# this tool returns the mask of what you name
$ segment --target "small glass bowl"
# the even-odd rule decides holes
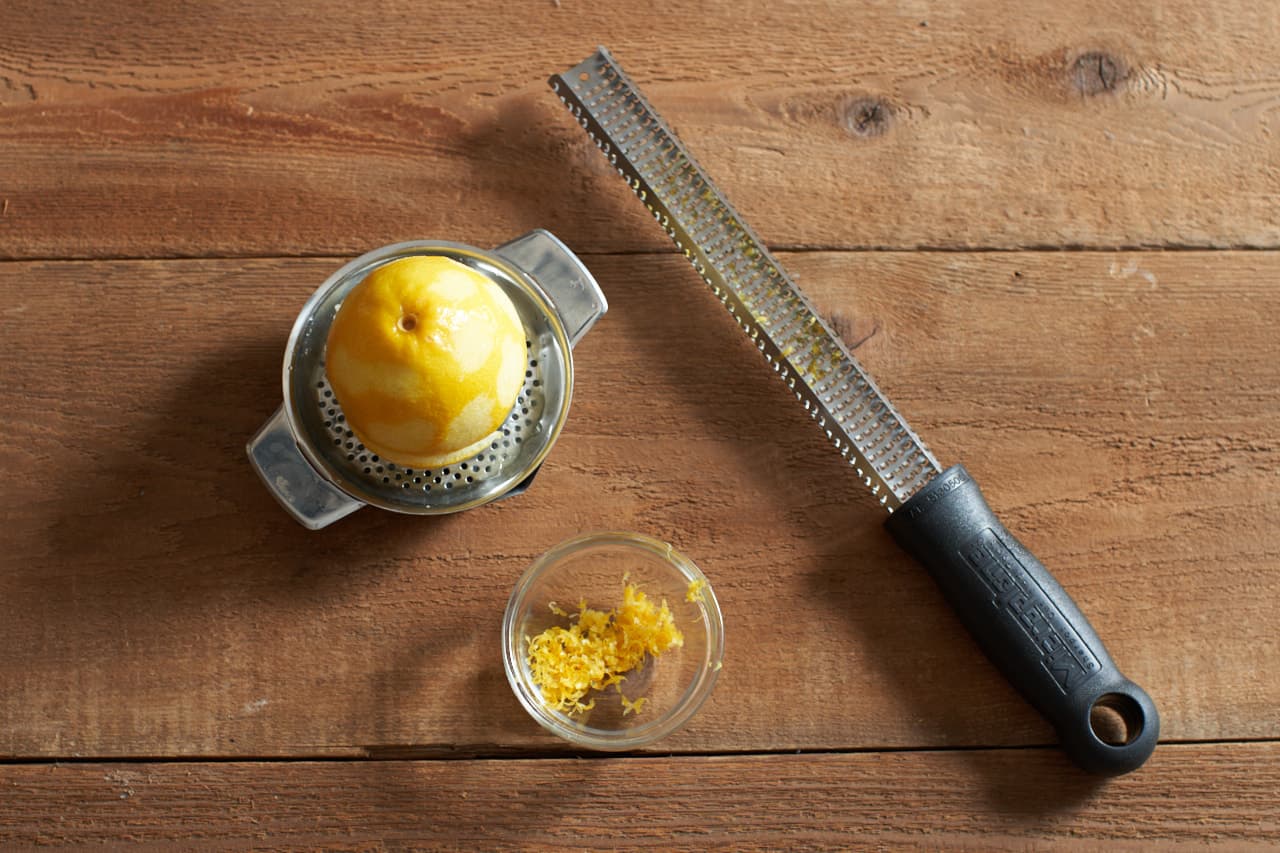
[[[579,536],[558,544],[535,561],[516,585],[505,612],[503,623],[505,672],[516,697],[532,717],[549,731],[575,744],[599,750],[630,750],[645,746],[673,732],[688,721],[709,695],[719,674],[723,653],[723,621],[717,598],[697,565],[669,545],[639,533],[601,532]],[[528,640],[552,625],[568,626],[568,619],[553,612],[551,604],[573,615],[584,599],[588,607],[606,612],[620,605],[625,578],[659,606],[665,598],[685,642],[648,660],[616,686],[589,693],[584,701],[596,700],[593,709],[571,715],[545,706],[539,689],[531,680],[526,651]],[[622,697],[646,700],[637,713],[625,713]],[[696,582],[699,594],[689,601],[688,594]]]

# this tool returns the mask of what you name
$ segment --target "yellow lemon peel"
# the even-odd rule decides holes
[[[626,673],[643,667],[647,655],[657,657],[669,649],[683,645],[683,635],[675,625],[672,613],[665,599],[657,606],[635,584],[625,583],[621,605],[607,612],[590,608],[581,600],[578,612],[568,616],[570,623],[567,627],[553,626],[527,640],[527,659],[532,680],[539,689],[546,707],[569,714],[581,713],[591,709],[596,701],[582,702],[591,690],[599,691],[623,681]],[[638,713],[646,700],[642,697],[632,700],[622,697],[624,713]],[[563,612],[556,606],[552,612]]]
[[[326,372],[350,429],[371,452],[393,463],[426,469],[452,464],[480,451],[511,410],[523,385],[527,354],[525,330],[513,304],[501,287],[483,274],[447,257],[410,255],[374,269],[346,295],[331,326],[326,345]]]
[[[690,603],[704,602],[703,590],[707,587],[707,581],[703,578],[692,580],[687,588],[685,600]]]

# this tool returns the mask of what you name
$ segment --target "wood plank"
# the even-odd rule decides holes
[[[571,848],[698,850],[859,849],[1071,850],[1102,845],[1109,849],[1272,849],[1280,839],[1280,747],[1269,743],[1163,747],[1141,772],[1108,781],[1087,778],[1049,750],[547,760],[19,765],[0,766],[7,807],[0,814],[0,844],[181,846],[192,850],[270,846],[274,849],[369,849],[380,846],[425,848],[559,850]]]
[[[499,621],[514,580],[534,557],[561,539],[594,528],[637,529],[674,542],[709,574],[726,611],[727,661],[714,696],[687,728],[655,748],[698,751],[1050,744],[1054,735],[977,654],[927,578],[886,537],[881,513],[682,259],[663,255],[591,258],[613,310],[579,345],[574,409],[560,442],[528,494],[459,516],[424,521],[366,509],[320,534],[301,530],[274,504],[245,461],[242,445],[280,401],[279,361],[294,313],[339,260],[28,262],[0,264],[0,410],[5,413],[0,564],[0,756],[270,756],[474,754],[560,746],[525,717],[505,683],[499,652]],[[1276,738],[1280,731],[1276,625],[1280,618],[1279,362],[1272,320],[1280,314],[1280,253],[1052,253],[804,253],[784,258],[825,312],[856,342],[862,359],[943,461],[964,460],[1010,525],[1079,600],[1122,668],[1161,703],[1166,739]]]
[[[767,242],[782,247],[1280,247],[1280,149],[1273,140],[1280,95],[1280,17],[1273,3],[1170,0],[1156,4],[982,0],[947,9],[902,2],[749,4],[716,0],[688,19],[654,3],[492,2],[381,5],[376,13],[352,3],[224,2],[171,10],[128,3],[10,0],[0,36],[0,139],[6,166],[0,189],[0,258],[351,254],[398,238],[437,237],[490,246],[533,226],[551,227],[582,251],[667,250],[663,239],[547,91],[545,77],[584,58],[597,43],[609,44]]]

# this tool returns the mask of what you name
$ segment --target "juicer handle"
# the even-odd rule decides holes
[[[508,260],[528,275],[551,300],[560,318],[571,347],[608,311],[608,303],[600,287],[581,260],[568,249],[562,241],[544,229],[537,229],[496,248],[494,253]]]
[[[1159,715],[1149,695],[1119,671],[1086,617],[1048,571],[995,517],[969,473],[957,464],[937,476],[892,514],[886,526],[897,542],[927,568],[976,640],[1009,681],[1054,725],[1068,755],[1087,771],[1107,775],[1126,773],[1142,765],[1155,749],[1159,732]],[[1105,742],[1094,728],[1093,713],[1101,707],[1119,716],[1125,735],[1122,743]]]
[[[312,530],[318,530],[341,519],[364,505],[338,489],[320,476],[302,454],[295,441],[282,405],[245,447],[251,463],[273,496],[299,523]]]

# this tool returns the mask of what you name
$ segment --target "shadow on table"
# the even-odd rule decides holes
[[[830,607],[832,625],[840,625],[855,637],[855,646],[866,653],[850,664],[873,669],[894,703],[886,714],[897,718],[900,736],[910,738],[912,748],[935,748],[949,753],[969,766],[976,781],[999,808],[1021,814],[1053,814],[1090,798],[1106,780],[1080,770],[1056,746],[1043,750],[1057,741],[1051,727],[993,667],[953,613],[926,572],[896,547],[881,525],[883,514],[876,512],[831,541],[832,555],[823,559],[808,578],[810,595]],[[1027,743],[1036,757],[1029,759]]]
[[[132,401],[140,412],[129,431],[105,437],[95,455],[103,464],[79,472],[79,488],[67,491],[60,522],[51,529],[50,548],[65,558],[95,558],[109,542],[114,564],[134,558],[175,577],[207,568],[202,558],[231,555],[246,557],[265,551],[281,558],[252,568],[255,572],[315,579],[329,569],[339,569],[350,549],[367,545],[377,537],[419,534],[388,525],[386,513],[362,512],[328,531],[339,535],[327,536],[303,529],[276,503],[251,467],[243,446],[280,403],[280,343],[237,346],[199,358],[160,399]],[[162,566],[154,559],[163,554],[169,558]]]

